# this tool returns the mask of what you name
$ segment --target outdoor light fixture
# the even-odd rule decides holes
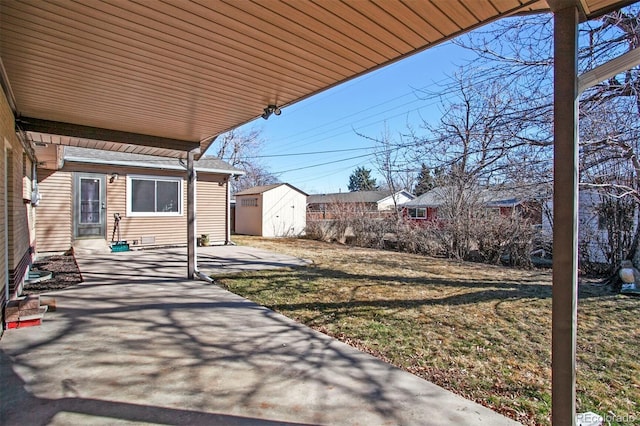
[[[110,183],[112,183],[118,180],[119,176],[119,174],[117,173],[112,173],[110,179],[109,178]]]
[[[281,113],[281,109],[275,105],[269,105],[265,108],[264,109],[264,113],[260,116],[265,120],[269,118],[272,114],[274,114],[278,117]]]

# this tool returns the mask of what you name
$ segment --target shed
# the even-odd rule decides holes
[[[297,236],[302,234],[306,226],[306,210],[307,194],[291,185],[286,183],[254,187],[235,194],[236,202],[235,230],[237,234],[254,235],[268,237],[278,237]]]

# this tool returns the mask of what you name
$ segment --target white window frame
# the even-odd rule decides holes
[[[407,212],[409,217],[414,220],[426,220],[427,218],[427,208],[425,207],[417,207],[413,208],[409,207]],[[422,216],[418,216],[418,211],[424,211],[424,215]],[[410,211],[413,210],[416,212],[415,216],[411,216]]]
[[[184,197],[183,186],[183,181],[182,177],[146,175],[137,175],[127,175],[126,186],[126,206],[127,216],[132,217],[179,217],[183,216],[183,201]],[[178,201],[178,212],[133,212],[131,199],[132,193],[132,180],[164,181],[173,182],[177,182],[179,194]]]

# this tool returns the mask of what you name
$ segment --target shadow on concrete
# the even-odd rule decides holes
[[[253,425],[260,426],[280,425],[285,426],[301,426],[301,423],[282,422],[237,416],[175,409],[163,407],[139,405],[131,403],[92,399],[70,396],[53,399],[39,398],[30,393],[27,389],[27,385],[12,369],[12,361],[4,352],[0,350],[0,377],[4,391],[3,396],[2,413],[0,417],[2,425],[25,425],[48,424],[55,422],[57,416],[79,421],[99,418],[108,421],[112,420],[161,424],[210,425],[219,424],[245,426]],[[66,393],[74,393],[74,384],[68,381],[61,383]],[[26,406],[28,410],[22,410]]]
[[[85,283],[50,295],[56,298],[57,310],[47,314],[43,326],[7,331],[0,342],[3,395],[0,404],[1,424],[112,424],[116,422],[144,422],[162,424],[327,424],[335,425],[373,424],[513,424],[510,420],[390,365],[214,285],[180,279],[184,266],[183,259],[150,256],[118,256],[93,256],[78,259]]]

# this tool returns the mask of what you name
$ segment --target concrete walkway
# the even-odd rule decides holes
[[[6,331],[0,343],[0,425],[109,425],[132,424],[235,425],[297,425],[306,424],[349,425],[506,425],[515,423],[491,411],[271,311],[206,282],[186,280],[186,254],[177,249],[80,256],[77,260],[85,281],[79,286],[55,293],[57,311],[47,313],[42,326]],[[208,248],[199,253],[203,260],[201,270],[208,272],[204,265],[214,265],[216,248]],[[276,266],[251,250],[232,263],[248,266],[251,255],[258,256],[258,263]],[[302,262],[283,258],[282,262]]]

